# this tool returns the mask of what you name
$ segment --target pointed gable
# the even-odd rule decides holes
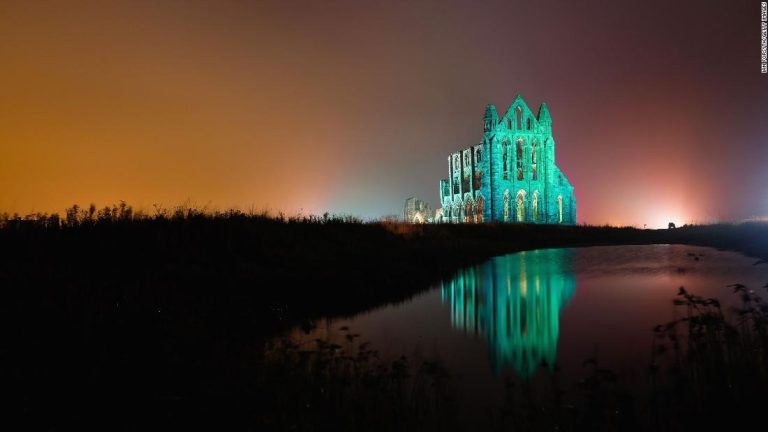
[[[504,117],[504,121],[509,129],[524,130],[533,130],[537,128],[538,124],[538,120],[521,95],[518,94],[508,109]]]

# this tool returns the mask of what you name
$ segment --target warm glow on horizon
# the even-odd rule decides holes
[[[6,1],[0,7],[3,102],[0,106],[0,212],[60,212],[74,204],[106,206],[122,200],[151,212],[155,202],[167,208],[186,203],[212,208],[310,214],[337,213],[372,218],[401,212],[404,199],[416,195],[438,209],[438,180],[445,177],[445,154],[480,142],[485,104],[494,103],[503,111],[519,93],[534,107],[545,101],[552,114],[558,163],[575,188],[579,223],[663,227],[695,222],[738,220],[768,213],[768,197],[760,185],[768,184],[768,127],[763,119],[768,108],[768,80],[756,71],[755,37],[753,5],[696,3],[697,20],[689,19],[689,6],[660,2],[666,13],[645,4],[566,3],[446,5],[442,2],[371,4],[367,2],[254,3],[114,1],[106,2],[46,2]],[[702,49],[709,46],[728,46],[734,49]]]

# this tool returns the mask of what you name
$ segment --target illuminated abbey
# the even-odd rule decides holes
[[[532,112],[520,95],[515,100],[503,116],[499,117],[495,106],[491,104],[487,106],[484,118],[483,142],[448,156],[449,179],[440,180],[440,198],[442,207],[439,220],[445,222],[480,222],[489,221],[560,224],[576,224],[576,202],[573,192],[573,188],[555,162],[555,142],[552,135],[552,121],[546,104],[542,103],[537,115]]]

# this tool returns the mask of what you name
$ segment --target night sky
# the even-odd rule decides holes
[[[535,112],[546,101],[552,115],[558,163],[576,189],[579,222],[659,226],[675,223],[735,220],[768,215],[768,74],[760,74],[760,1],[430,1],[291,1],[257,2],[129,1],[55,2],[3,0],[0,11],[0,212],[59,211],[74,203],[105,205],[122,200],[150,210],[154,202],[169,206],[187,201],[211,207],[311,213],[349,213],[367,218],[401,213],[404,199],[414,194],[438,206],[438,180],[447,176],[447,154],[481,141],[484,105],[494,102],[502,113],[520,93]]]

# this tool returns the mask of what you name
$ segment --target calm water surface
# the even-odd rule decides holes
[[[503,384],[506,379],[528,383],[550,379],[553,364],[560,366],[563,382],[575,381],[586,374],[582,364],[585,359],[597,356],[602,366],[630,376],[642,377],[649,363],[653,326],[670,320],[683,311],[673,306],[672,301],[681,286],[698,295],[719,298],[725,306],[736,305],[739,300],[726,285],[742,283],[762,294],[768,278],[768,265],[752,265],[756,260],[737,253],[682,245],[650,245],[646,246],[616,246],[528,251],[494,258],[480,265],[461,270],[451,279],[405,303],[384,307],[347,319],[325,319],[309,335],[295,330],[294,337],[307,341],[320,338],[343,343],[346,333],[339,328],[346,326],[386,356],[406,355],[411,358],[440,359],[455,376],[460,393],[477,406],[496,406],[503,397]]]

